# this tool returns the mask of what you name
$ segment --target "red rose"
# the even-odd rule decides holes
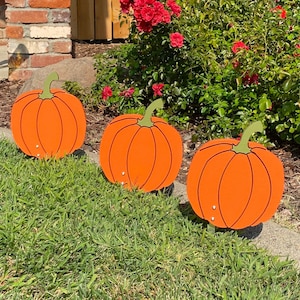
[[[152,20],[155,14],[155,12],[154,8],[149,6],[146,6],[141,9],[141,15],[144,21],[149,22]]]
[[[249,50],[249,47],[248,46],[244,44],[245,43],[241,41],[238,41],[234,42],[234,43],[232,47],[232,51],[233,53],[237,53],[238,51],[242,49]]]
[[[129,13],[131,2],[131,0],[120,0],[120,4],[122,13],[126,14]]]
[[[151,24],[151,23],[144,21],[139,21],[141,22],[137,22],[137,29],[141,32],[150,33],[152,31],[153,27]]]
[[[121,92],[120,95],[120,96],[124,96],[126,98],[131,98],[134,92],[134,88],[132,87],[128,89]]]
[[[181,11],[181,7],[174,1],[176,0],[167,0],[167,3],[166,3],[169,8],[171,9],[172,13],[176,15],[176,17],[180,17]]]
[[[162,92],[164,85],[163,83],[157,83],[152,85],[152,89],[154,93],[154,96],[162,96]]]
[[[270,11],[274,12],[279,11],[280,13],[280,18],[285,19],[287,15],[287,13],[285,9],[280,5],[277,6]]]
[[[181,48],[183,45],[184,39],[183,35],[182,35],[178,32],[174,32],[176,33],[171,33],[170,36],[170,43],[172,47],[177,48]]]
[[[171,22],[171,16],[168,10],[166,10],[164,4],[159,1],[155,0],[137,0],[133,2],[132,7],[134,12],[134,16],[137,22],[137,28],[140,32],[144,32],[148,33],[152,31],[153,27],[161,23],[167,24]]]
[[[109,86],[105,86],[102,91],[102,98],[103,100],[107,100],[108,98],[112,96],[113,92],[112,94],[112,90]]]

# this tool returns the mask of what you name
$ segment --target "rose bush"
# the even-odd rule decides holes
[[[121,0],[122,11],[133,16],[129,41],[117,50],[98,56],[96,65],[97,71],[97,81],[93,88],[94,97],[102,101],[101,94],[105,86],[110,86],[113,94],[106,101],[107,105],[117,105],[121,111],[139,110],[153,101],[153,97],[161,96],[165,102],[165,110],[158,113],[167,120],[183,125],[191,122],[198,125],[203,138],[238,135],[252,120],[261,120],[272,137],[277,136],[284,140],[300,142],[300,94],[299,90],[300,66],[300,18],[299,5],[296,0],[277,1],[273,0],[257,0],[249,1],[239,0],[207,1],[189,0],[183,1],[165,0]],[[157,84],[164,84],[162,89],[156,91]],[[130,95],[125,93],[129,88],[133,91]]]

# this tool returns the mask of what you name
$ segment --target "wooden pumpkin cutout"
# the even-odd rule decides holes
[[[128,114],[122,115],[112,120],[104,131],[100,145],[100,164],[107,179],[112,182],[122,184],[125,188],[130,189],[137,188],[146,192],[159,190],[172,184],[178,174],[181,165],[183,150],[181,137],[177,130],[162,119],[157,117],[151,117],[154,110],[163,107],[163,103],[160,98],[151,104],[147,109],[144,116],[137,114]]]
[[[86,119],[83,107],[79,99],[72,95],[61,89],[50,89],[50,85],[54,80],[58,80],[58,74],[55,72],[49,75],[45,81],[43,90],[32,90],[19,95],[13,105],[11,113],[11,128],[14,139],[18,147],[27,155],[39,158],[48,158],[52,157],[59,158],[71,153],[82,146],[85,137],[86,127]]]
[[[281,161],[272,153],[259,143],[253,142],[249,142],[250,136],[255,132],[262,132],[263,127],[261,122],[255,122],[245,130],[240,141],[233,139],[218,139],[210,141],[201,146],[193,158],[189,170],[187,180],[187,192],[190,203],[195,213],[201,218],[206,220],[215,226],[221,228],[242,229],[251,226],[255,226],[270,219],[276,211],[282,197],[284,186],[284,170]]]

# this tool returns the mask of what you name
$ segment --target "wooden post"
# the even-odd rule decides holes
[[[72,10],[71,8],[72,13],[76,14],[76,18],[75,20],[72,18],[74,21],[72,25],[74,25],[76,29],[74,31],[72,27],[72,37],[76,39],[89,40],[93,40],[95,35],[95,28],[94,24],[95,20],[94,13],[94,1],[96,0],[75,0],[77,1],[72,1]]]
[[[100,40],[104,39],[107,40],[111,40],[113,39],[112,28],[112,11],[111,0],[95,0],[95,38]]]
[[[73,39],[86,40],[105,40],[109,41],[113,39],[121,39],[128,38],[129,34],[130,18],[123,16],[120,19],[120,5],[119,0],[72,0],[71,5],[71,15],[72,37]]]
[[[113,33],[113,38],[116,39],[121,39],[128,38],[129,34],[130,20],[127,16],[123,15],[120,15],[120,4],[119,0],[112,0],[112,13]]]

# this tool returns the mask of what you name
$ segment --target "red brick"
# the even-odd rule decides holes
[[[71,0],[29,0],[29,5],[30,7],[39,8],[69,8]]]
[[[8,79],[11,81],[22,80],[24,80],[23,81],[28,79],[32,76],[33,72],[33,70],[23,69],[14,69],[16,70],[12,70],[10,74]]]
[[[6,4],[8,4],[14,7],[25,7],[25,0],[6,0],[6,2],[5,0]]]
[[[31,57],[31,67],[34,68],[39,68],[56,63],[61,61],[65,59],[68,59],[72,57],[71,54],[66,54],[54,55],[49,54],[41,55],[36,54]]]
[[[22,26],[7,26],[6,30],[6,34],[7,38],[18,39],[22,38],[24,33],[24,31]]]
[[[70,23],[71,18],[70,14],[70,10],[69,9],[63,10],[59,9],[61,10],[56,10],[52,11],[52,17],[51,19],[53,23]]]
[[[71,40],[66,40],[68,41],[56,41],[52,42],[52,51],[58,53],[71,53],[72,49],[72,44]]]
[[[38,11],[30,10],[16,10],[14,11],[7,11],[7,22],[12,23],[22,23],[26,24],[37,23],[47,23],[48,21],[47,14],[47,10]]]

